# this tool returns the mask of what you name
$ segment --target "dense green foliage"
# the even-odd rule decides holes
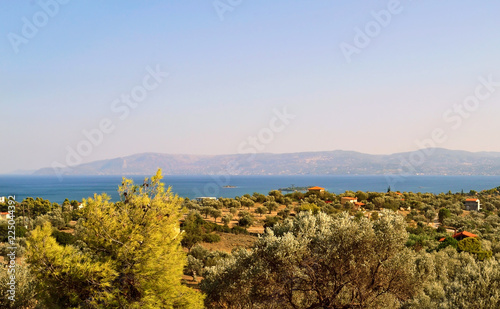
[[[288,220],[271,228],[257,243],[252,251],[240,250],[214,267],[207,269],[201,288],[207,295],[206,306],[216,308],[340,308],[382,306],[393,307],[400,302],[410,299],[418,291],[414,288],[422,280],[415,271],[415,253],[404,246],[407,236],[403,218],[387,211],[376,223],[365,218],[358,221],[351,220],[346,213],[333,217],[321,213],[314,215],[304,211],[294,220]]]
[[[85,200],[80,210],[80,202],[65,200],[61,206],[40,198],[27,198],[16,206],[16,255],[20,261],[16,274],[17,290],[15,303],[7,301],[5,291],[0,291],[0,308],[202,308],[203,295],[180,283],[182,272],[196,280],[202,275],[201,289],[206,293],[205,304],[208,308],[497,308],[500,301],[500,199],[499,188],[480,192],[435,194],[390,191],[385,193],[375,192],[349,191],[339,194],[327,192],[295,192],[285,195],[278,191],[232,198],[181,200],[162,187],[157,176],[139,186],[125,179],[120,189],[121,201],[113,203],[104,195]],[[218,242],[222,233],[248,234],[247,228],[252,228],[253,234],[262,224],[266,229],[251,250],[236,249],[231,253],[207,250],[198,243]],[[482,211],[465,211],[463,201],[469,197],[480,198]],[[458,241],[450,235],[466,230],[479,236]],[[356,197],[364,206],[340,202],[342,197]],[[0,225],[2,240],[6,241],[7,225],[4,220]],[[7,243],[0,243],[0,254],[5,257],[9,251]],[[9,279],[3,271],[0,280],[3,286]]]
[[[249,234],[244,228],[237,226],[230,228],[226,225],[222,226],[215,223],[209,222],[204,220],[202,216],[196,211],[190,211],[183,221],[180,228],[184,231],[184,235],[182,241],[182,245],[188,249],[200,242],[206,242],[211,243],[220,241],[220,236],[213,232],[218,232],[238,234]]]
[[[49,222],[31,232],[28,242],[28,262],[33,273],[37,277],[39,298],[47,307],[56,308],[202,308],[202,295],[182,285],[180,279],[187,259],[180,245],[182,236],[179,226],[181,200],[163,187],[159,173],[141,186],[134,185],[132,181],[124,179],[119,191],[122,198],[121,202],[112,203],[106,195],[97,195],[86,200],[82,215],[76,230],[77,246],[59,245],[52,236],[52,228]]]

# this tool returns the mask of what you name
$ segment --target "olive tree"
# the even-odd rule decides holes
[[[376,307],[385,308],[398,307],[400,303],[409,299],[418,292],[419,277],[415,275],[415,253],[404,246],[408,236],[404,219],[390,211],[383,211],[380,220],[373,221],[363,218],[352,220],[347,213],[332,217],[320,212],[316,216],[309,212],[300,212],[295,219],[288,219],[283,223],[267,229],[265,234],[257,242],[251,251],[241,250],[205,271],[205,278],[201,284],[201,289],[207,294],[206,306],[210,308],[331,308]]]
[[[428,278],[423,286],[423,290],[415,297],[404,304],[402,308],[441,308],[445,309],[460,308],[497,308],[500,301],[500,263],[495,259],[490,259],[483,261],[479,261],[472,255],[466,252],[458,253],[453,247],[448,247],[438,252],[430,253],[422,253],[418,263],[417,272],[421,274],[427,274]]]

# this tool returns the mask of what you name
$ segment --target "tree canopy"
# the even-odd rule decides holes
[[[121,201],[113,203],[107,195],[97,195],[85,200],[81,218],[76,229],[77,246],[60,246],[51,235],[52,230],[49,223],[34,230],[28,240],[28,261],[34,274],[38,275],[40,286],[38,291],[45,293],[44,301],[50,308],[203,308],[203,298],[201,294],[181,284],[181,278],[186,261],[186,255],[182,250],[180,243],[182,236],[179,226],[181,199],[171,193],[170,187],[167,191],[161,181],[162,177],[160,169],[151,180],[146,179],[142,185],[136,185],[130,180],[124,179],[119,189]]]
[[[218,308],[346,308],[379,306],[387,308],[396,307],[399,302],[407,300],[417,293],[419,279],[415,271],[415,253],[404,246],[408,236],[403,218],[389,211],[385,211],[378,221],[371,221],[365,218],[353,221],[346,212],[334,218],[321,212],[315,215],[309,212],[300,212],[295,220],[290,219],[267,230],[265,235],[259,239],[252,251],[240,250],[216,266],[206,270],[201,286],[202,290],[207,293],[207,306]]]

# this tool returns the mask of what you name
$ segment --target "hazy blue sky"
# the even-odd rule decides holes
[[[180,1],[63,1],[0,1],[0,100],[2,115],[0,134],[3,148],[0,173],[21,169],[34,169],[49,166],[55,162],[65,165],[72,148],[84,162],[145,152],[201,154],[230,154],[254,149],[273,153],[344,149],[372,153],[390,153],[414,150],[437,129],[441,130],[434,142],[439,147],[477,151],[500,151],[500,83],[500,35],[500,3],[463,1],[266,1],[260,0]],[[123,101],[122,95],[134,93],[144,99],[132,108]],[[296,118],[286,120],[287,124],[274,120],[276,111],[285,110]],[[106,132],[93,135],[95,145],[82,131],[97,132],[102,121]],[[169,76],[148,76],[157,68]],[[255,137],[260,146],[249,146],[247,138]]]

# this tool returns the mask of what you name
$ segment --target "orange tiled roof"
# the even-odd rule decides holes
[[[454,238],[461,236],[472,237],[477,237],[479,236],[472,233],[465,231],[457,233],[452,236]]]
[[[317,186],[315,186],[308,189],[309,190],[324,190],[325,188]]]
[[[475,198],[469,198],[464,201],[476,201],[479,199]]]
[[[356,200],[357,200],[357,198],[351,197],[342,197],[343,199]]]

